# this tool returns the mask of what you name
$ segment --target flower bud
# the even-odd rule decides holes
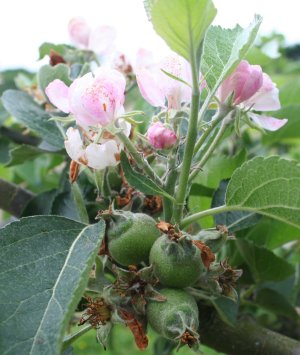
[[[221,102],[224,103],[232,94],[233,96],[232,101],[235,106],[247,100],[253,96],[261,87],[263,83],[263,73],[261,67],[257,65],[250,65],[247,61],[243,60],[240,63],[229,77],[227,77],[220,87],[219,92],[219,97]]]
[[[166,149],[171,147],[176,143],[177,139],[177,137],[174,131],[166,127],[163,123],[159,122],[156,122],[150,126],[147,132],[147,136],[149,141],[151,145],[157,149]]]

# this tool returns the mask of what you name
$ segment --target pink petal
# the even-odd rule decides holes
[[[97,118],[90,115],[85,108],[82,102],[82,98],[85,92],[93,83],[94,79],[92,73],[88,73],[80,78],[74,80],[70,87],[69,98],[70,106],[70,110],[73,114],[75,118],[78,125],[82,126],[97,125]]]
[[[71,19],[68,26],[69,35],[72,42],[80,47],[84,47],[85,49],[88,45],[90,32],[90,29],[87,23],[84,18],[80,17],[76,17],[76,18]]]
[[[267,130],[271,131],[275,131],[279,129],[285,125],[288,121],[287,119],[279,119],[271,117],[258,115],[250,112],[248,114],[255,123],[259,126]]]
[[[136,74],[137,83],[143,98],[153,106],[156,107],[166,107],[165,102],[165,96],[159,84],[155,79],[150,71],[146,69],[139,69]]]
[[[114,43],[116,38],[116,31],[113,27],[107,26],[99,26],[91,32],[89,39],[88,46],[89,49],[93,51],[99,55],[106,55],[111,53],[114,47]]]
[[[257,93],[244,103],[244,105],[250,107],[251,105],[253,109],[260,111],[275,111],[281,108],[279,97],[279,91],[275,84],[273,83],[271,79],[267,74],[263,73],[263,83],[261,87],[257,92]]]
[[[136,57],[136,61],[135,70],[137,70],[141,68],[150,68],[153,64],[153,56],[152,52],[146,49],[142,48],[140,48],[137,52]]]
[[[48,97],[51,103],[62,111],[66,113],[70,113],[69,94],[69,87],[62,81],[58,79],[55,79],[55,80],[48,84],[48,85],[45,90],[46,94]]]
[[[256,65],[250,65],[247,61],[243,60],[235,69],[229,77],[227,77],[220,87],[219,92],[220,101],[225,102],[228,97],[234,92],[233,101],[236,106],[254,95],[259,89],[263,83],[263,79],[262,70],[260,66]]]

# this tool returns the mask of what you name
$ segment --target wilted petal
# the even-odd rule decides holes
[[[80,17],[76,17],[76,18],[71,19],[68,26],[69,35],[71,40],[74,44],[85,48],[88,46],[90,33],[90,29],[87,23],[84,18]]]
[[[88,48],[93,51],[99,55],[105,55],[110,54],[114,47],[114,43],[116,38],[116,31],[113,27],[109,26],[100,26],[96,28],[90,33],[88,44]]]
[[[158,82],[155,78],[153,74],[149,70],[142,68],[144,69],[139,69],[136,74],[136,78],[138,86],[142,95],[145,100],[155,107],[165,107],[165,95],[160,86]]]
[[[69,87],[62,81],[58,79],[55,79],[55,80],[48,84],[48,85],[45,90],[46,94],[48,97],[51,103],[62,111],[66,113],[70,113],[69,94]]]
[[[279,99],[279,91],[275,84],[273,83],[271,79],[267,74],[263,73],[263,83],[261,87],[257,92],[257,93],[244,103],[244,105],[250,107],[251,105],[253,109],[260,111],[274,111],[280,109],[281,105]]]
[[[255,123],[259,126],[267,130],[271,131],[275,131],[279,129],[285,125],[288,121],[287,119],[279,119],[267,116],[263,116],[255,114],[251,112],[248,113],[248,114]]]
[[[73,160],[79,163],[84,163],[85,161],[85,153],[82,140],[78,129],[74,129],[73,127],[69,127],[66,133],[67,138],[64,143],[65,143],[65,147],[68,154],[71,158]]]

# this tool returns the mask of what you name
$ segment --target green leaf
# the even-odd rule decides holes
[[[247,233],[246,238],[253,241],[255,244],[263,246],[269,249],[274,249],[282,245],[291,241],[300,239],[300,229],[287,224],[277,220],[271,219],[267,217],[263,217],[260,223],[259,223]]]
[[[6,165],[8,167],[17,165],[22,164],[26,161],[32,160],[36,158],[38,156],[42,154],[48,153],[47,151],[43,150],[31,145],[22,144],[15,147],[9,151],[9,156],[7,160]]]
[[[123,169],[126,178],[128,182],[131,186],[144,193],[148,195],[160,195],[165,197],[173,201],[175,199],[162,189],[155,183],[143,175],[133,170],[130,164],[125,152],[123,150],[121,153],[121,165]]]
[[[278,118],[287,118],[288,122],[279,130],[274,132],[263,135],[262,139],[263,143],[268,144],[276,144],[285,142],[287,143],[295,141],[297,144],[300,137],[300,119],[299,121],[300,104],[296,105],[292,105],[283,107],[279,110],[273,113],[272,112],[272,116]]]
[[[235,67],[245,56],[252,45],[255,39],[262,20],[261,16],[256,15],[252,23],[248,27],[244,29],[238,25],[232,29],[225,29],[219,26],[211,26],[207,32],[204,43],[203,54],[201,64],[201,71],[205,78],[209,89],[214,93],[223,81],[231,72]]]
[[[255,298],[255,302],[261,307],[271,311],[276,314],[284,316],[295,320],[299,319],[299,315],[297,313],[295,309],[289,301],[283,296],[279,293],[273,290],[267,288],[263,288],[258,291]]]
[[[257,246],[249,241],[240,239],[239,238],[236,242],[237,247],[242,256],[249,267],[253,276],[258,283],[266,281],[279,281],[283,280],[287,278],[295,272],[294,267],[283,259],[277,256],[272,252],[265,248]]]
[[[75,49],[75,48],[69,45],[63,44],[55,44],[48,42],[44,42],[39,48],[39,60],[43,59],[46,55],[50,55],[51,51],[52,50],[53,50],[57,53],[62,56],[67,52],[70,50]]]
[[[239,153],[232,157],[226,156],[222,154],[217,155],[212,157],[207,163],[202,171],[200,171],[194,181],[194,183],[206,186],[212,188],[216,189],[219,185],[222,180],[229,179],[233,173],[241,164],[245,162],[247,155],[246,151],[242,149]]]
[[[52,190],[41,193],[34,197],[26,206],[22,213],[22,217],[26,217],[36,215],[49,215],[51,214],[52,206],[56,197],[58,193],[57,189],[52,189]]]
[[[272,156],[267,158],[257,157],[245,163],[238,169],[234,173],[228,185],[226,193],[226,204],[229,210],[242,210],[259,213],[292,225],[300,228],[300,168],[295,161],[291,161],[283,159],[277,156]]]
[[[207,29],[216,15],[217,11],[212,1],[210,0],[157,0],[153,3],[150,2],[151,18],[154,28],[159,35],[164,39],[171,49],[189,61],[190,61],[191,57],[199,53],[201,43],[205,35]]]
[[[61,217],[53,216],[37,216],[24,218],[7,226],[0,231],[1,259],[0,294],[1,298],[0,311],[0,330],[1,336],[0,353],[5,354],[60,354],[64,332],[86,286],[89,273],[103,237],[105,226],[103,221],[93,225],[89,226]]]
[[[212,302],[221,319],[226,323],[231,326],[233,326],[236,321],[238,310],[238,304],[227,297],[222,296],[212,300]]]
[[[231,211],[227,212],[221,213],[214,216],[215,225],[225,225],[231,233],[236,232],[255,225],[261,220],[261,216],[253,212],[235,211]],[[219,187],[216,191],[213,197],[211,207],[216,207],[224,205],[225,201],[225,196],[227,188],[229,181],[227,180],[222,180]]]
[[[49,65],[45,65],[41,67],[38,73],[38,79],[39,85],[42,91],[45,93],[45,89],[48,85],[50,83],[56,79],[60,79],[62,81],[68,86],[71,84],[71,80],[69,76],[70,74],[70,70],[68,65],[60,63],[54,66]]]
[[[34,131],[40,136],[48,143],[56,148],[61,149],[64,145],[62,136],[55,122],[49,121],[50,115],[45,111],[37,104],[33,100],[27,93],[16,90],[8,90],[3,93],[2,97],[2,101],[6,110],[20,122],[22,123],[27,127]]]

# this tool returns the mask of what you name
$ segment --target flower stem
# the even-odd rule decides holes
[[[198,114],[200,101],[199,78],[199,70],[200,64],[197,62],[193,47],[191,47],[191,51],[190,58],[192,74],[193,84],[191,107],[188,127],[188,131],[185,146],[184,152],[183,156],[182,167],[179,177],[178,188],[176,196],[176,202],[174,208],[173,218],[173,223],[180,223],[182,218],[183,210],[185,202],[188,185],[188,180],[190,173],[195,143],[197,138],[197,134]]]
[[[129,138],[121,131],[120,131],[116,133],[116,134],[120,140],[121,140],[140,168],[152,179],[161,187],[162,185],[161,179],[159,177],[153,170],[147,161],[143,158]]]
[[[189,225],[191,223],[198,220],[198,219],[217,214],[231,211],[239,208],[237,207],[239,206],[229,206],[223,205],[221,206],[220,206],[193,214],[185,218],[181,221],[181,227],[185,227]]]
[[[212,153],[213,153],[226,130],[228,123],[225,121],[223,121],[221,126],[219,130],[216,133],[212,141],[205,153],[201,159],[197,164],[195,167],[195,169],[190,175],[189,179],[189,183],[191,183],[196,176],[197,176],[199,169],[203,168],[203,167],[210,157]]]
[[[176,155],[172,154],[168,162],[168,171],[166,180],[164,186],[165,191],[172,196],[174,195],[175,186],[178,174],[177,170],[176,169]],[[163,201],[164,221],[168,222],[171,220],[173,212],[173,204],[171,200],[170,202],[170,199],[163,197]]]

